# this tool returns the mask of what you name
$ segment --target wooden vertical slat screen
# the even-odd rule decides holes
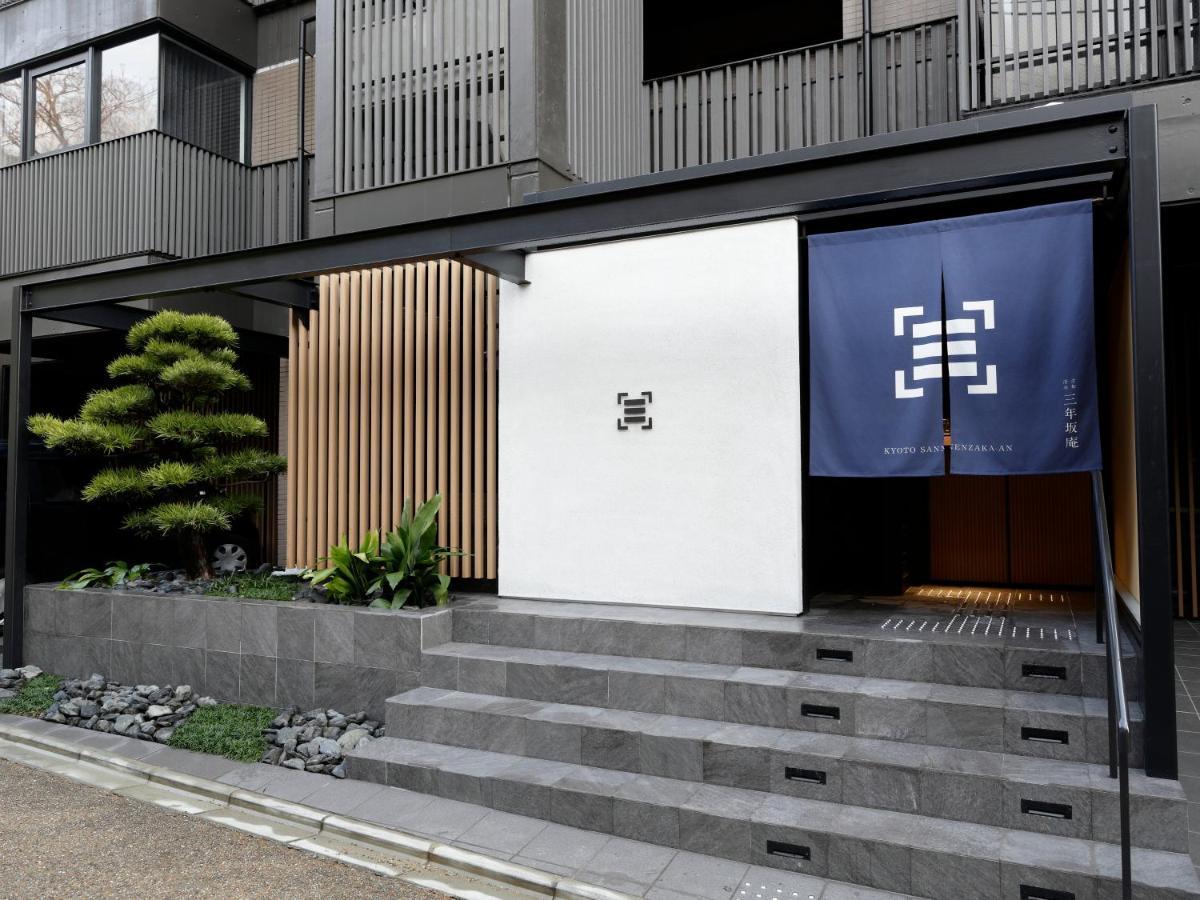
[[[305,316],[293,313],[290,332],[290,449],[287,564],[313,566],[343,535],[356,544],[368,530],[395,527],[406,497],[419,504],[437,492],[444,497],[438,525],[441,542],[470,554],[451,561],[446,569],[452,576],[495,579],[497,570],[496,430],[497,410],[498,287],[495,278],[454,261],[438,261],[321,276],[320,307]]]

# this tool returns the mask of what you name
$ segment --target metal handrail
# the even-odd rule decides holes
[[[1120,637],[1116,607],[1116,595],[1102,473],[1094,470],[1091,476],[1101,588],[1099,602],[1103,608],[1103,617],[1097,619],[1097,640],[1106,644],[1108,689],[1109,757],[1109,777],[1119,778],[1119,794],[1121,842],[1122,898],[1131,900],[1131,845],[1128,753],[1130,744],[1130,728],[1126,695],[1120,655]]]

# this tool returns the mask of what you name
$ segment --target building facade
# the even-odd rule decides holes
[[[258,387],[246,407],[266,416],[290,468],[277,482],[263,485],[264,512],[243,536],[257,560],[305,568],[345,535],[351,541],[397,522],[405,500],[443,495],[439,537],[464,553],[447,570],[460,590],[542,601],[578,601],[628,608],[798,616],[840,597],[937,599],[958,627],[1005,634],[1006,611],[1067,644],[1043,646],[1045,659],[992,659],[994,679],[975,674],[912,678],[975,689],[1026,689],[1024,666],[1092,701],[1106,693],[1101,670],[1079,661],[1090,614],[1110,569],[1136,665],[1128,673],[1139,710],[1138,763],[1151,775],[1175,778],[1173,618],[1200,618],[1199,452],[1192,426],[1197,328],[1188,250],[1200,213],[1200,14],[1191,0],[835,0],[677,6],[652,0],[214,0],[92,3],[82,17],[67,0],[0,1],[0,336],[13,352],[5,393],[17,418],[23,407],[71,409],[124,329],[154,308],[213,309],[241,332]],[[1087,313],[1058,337],[1095,331],[1095,438],[1104,462],[1094,480],[1083,469],[1011,469],[983,474],[941,461],[972,453],[960,437],[970,400],[996,383],[977,383],[959,402],[951,264],[913,266],[932,294],[905,336],[945,363],[911,371],[938,384],[934,476],[898,469],[831,478],[813,466],[821,235],[955,222],[1062,204],[1087,205]],[[516,646],[709,664],[730,662],[717,650],[633,653],[532,635]],[[29,542],[54,527],[37,479],[15,496],[30,510]],[[868,648],[822,647],[816,661],[847,660]],[[1095,538],[1098,484],[1106,540],[1100,553]],[[1036,247],[1004,263],[1033,270]],[[843,397],[835,414],[870,419]],[[970,324],[982,348],[987,318]]]

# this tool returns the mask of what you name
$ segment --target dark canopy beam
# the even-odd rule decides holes
[[[1125,161],[1128,96],[1071,102],[1060,107],[1014,111],[961,122],[612,182],[550,192],[520,206],[395,227],[145,266],[133,270],[30,283],[30,310],[35,311],[202,290],[219,290],[334,271],[438,258],[475,256],[499,250],[529,250],[595,240],[791,214],[799,216],[988,188],[1001,188],[1113,170]]]
[[[279,306],[306,310],[315,308],[317,301],[317,292],[314,283],[291,280],[283,280],[239,285],[227,288],[227,292]]]
[[[126,331],[138,322],[152,315],[154,311],[117,305],[99,304],[90,306],[48,310],[39,315],[43,318],[74,324],[94,327],[117,331]]]
[[[460,255],[463,262],[492,274],[503,280],[519,285],[525,285],[529,283],[525,276],[525,251],[492,251]]]

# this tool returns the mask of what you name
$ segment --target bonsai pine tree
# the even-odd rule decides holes
[[[238,447],[247,440],[267,436],[266,422],[252,415],[222,411],[222,399],[231,392],[249,390],[250,382],[236,366],[237,333],[219,316],[162,311],[136,324],[127,334],[128,354],[113,359],[106,371],[118,386],[90,393],[76,418],[62,419],[48,415],[31,415],[27,426],[49,446],[71,453],[101,454],[120,458],[120,464],[103,468],[82,491],[84,501],[121,503],[127,508],[122,525],[140,534],[175,538],[190,576],[211,578],[205,536],[230,529],[233,518],[256,505],[254,497],[236,488],[284,470],[283,458],[256,448]]]

